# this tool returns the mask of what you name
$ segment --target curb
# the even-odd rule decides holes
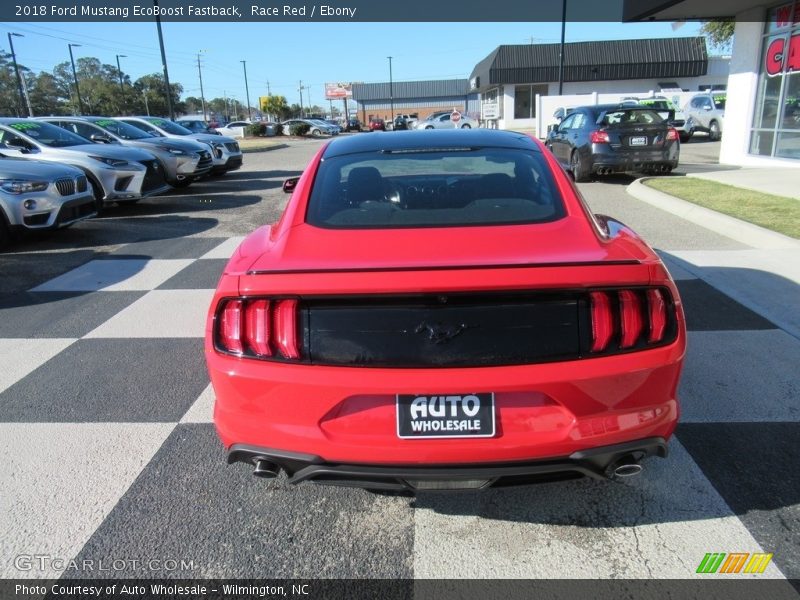
[[[277,144],[277,145],[260,148],[254,149],[242,149],[242,154],[248,153],[265,152],[284,148],[288,148],[288,144]]]
[[[643,182],[651,178],[645,177],[636,180],[626,188],[626,192],[635,198],[739,242],[761,249],[800,249],[800,241],[790,237],[675,197],[655,189],[647,187]]]

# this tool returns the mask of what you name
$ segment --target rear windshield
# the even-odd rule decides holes
[[[329,158],[321,162],[309,201],[307,222],[321,227],[336,228],[374,228],[437,227],[534,223],[556,220],[565,214],[564,207],[541,153],[499,148],[456,148],[360,153]]]
[[[655,111],[650,109],[632,108],[611,110],[603,115],[600,122],[601,125],[654,124],[661,123],[665,120]]]

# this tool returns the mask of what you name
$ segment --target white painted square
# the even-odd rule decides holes
[[[215,399],[215,394],[212,386],[210,383],[201,394],[196,401],[187,411],[180,421],[182,423],[209,423],[213,422],[213,411]]]
[[[5,558],[0,564],[0,578],[53,578],[61,574],[49,560],[41,570],[37,562],[32,570],[17,570],[13,558],[20,555],[44,555],[68,563],[79,551],[102,522],[171,432],[175,424],[121,424],[117,423],[53,424],[4,424],[0,425],[0,481],[2,485],[0,496],[0,554]]]
[[[669,459],[649,459],[642,474],[619,483],[588,479],[476,493],[418,495],[415,505],[414,570],[415,578],[566,578],[570,579],[611,578],[695,578],[698,565],[708,551],[760,552],[764,551],[720,496],[685,449],[673,437]],[[764,574],[738,577],[783,578],[779,569],[771,562]]]
[[[44,339],[0,339],[0,387],[0,393],[39,367],[76,341],[76,339],[48,338]]]
[[[192,263],[195,259],[109,259],[105,260],[93,260],[56,278],[50,280],[32,289],[31,291],[143,291],[154,289]]]
[[[206,317],[215,290],[153,290],[86,335],[84,338],[204,338]]]
[[[800,422],[800,380],[796,372],[800,364],[800,341],[781,330],[688,332],[687,354],[679,392],[682,410],[681,422]]]
[[[200,257],[202,259],[227,259],[231,257],[236,249],[244,239],[244,236],[236,236],[230,238]]]

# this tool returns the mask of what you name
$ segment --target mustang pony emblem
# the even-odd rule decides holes
[[[415,333],[427,333],[428,339],[432,341],[436,344],[440,344],[448,341],[454,338],[468,328],[467,324],[449,325],[443,325],[439,323],[431,324],[427,322],[423,322],[414,329]]]

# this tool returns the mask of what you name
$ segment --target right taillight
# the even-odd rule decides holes
[[[595,291],[589,292],[589,302],[592,338],[590,349],[592,353],[610,353],[621,350],[642,349],[668,341],[668,337],[674,335],[675,309],[669,300],[669,292],[661,288],[650,288],[646,289],[626,289]]]
[[[251,298],[247,299],[227,299],[222,301],[215,322],[215,340],[217,349],[223,352],[251,358],[282,360],[299,360],[301,356],[298,329],[298,303],[296,299]]]

